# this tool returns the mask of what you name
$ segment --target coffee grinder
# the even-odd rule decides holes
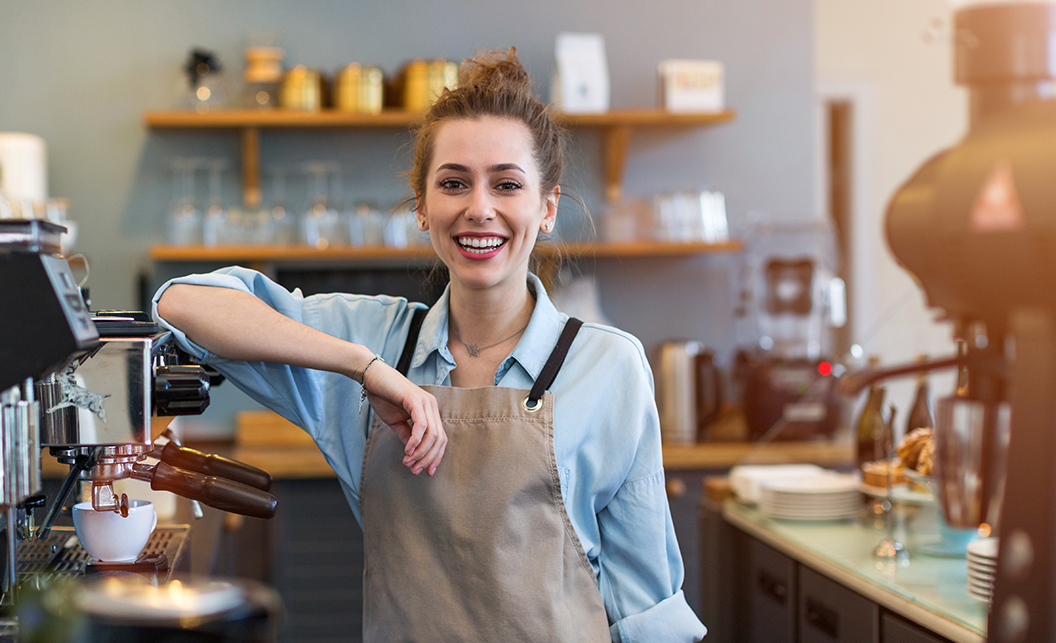
[[[943,310],[964,350],[963,354],[929,363],[856,374],[846,380],[851,391],[884,377],[942,367],[964,368],[966,385],[936,405],[936,474],[940,505],[949,524],[966,528],[986,524],[1001,541],[987,639],[994,643],[1056,640],[1056,533],[1052,516],[1056,503],[1056,267],[1056,184],[1051,173],[1056,164],[1056,103],[1052,89],[1056,80],[1056,6],[1051,1],[968,5],[955,12],[955,79],[969,89],[970,129],[961,143],[932,157],[894,194],[887,213],[886,233],[894,257],[918,280],[930,306]]]

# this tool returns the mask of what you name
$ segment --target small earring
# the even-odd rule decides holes
[[[418,226],[420,230],[425,231],[427,230],[427,227],[426,222],[424,218],[418,218],[417,221]]]
[[[551,230],[553,226],[553,222],[551,221],[546,221],[543,226],[543,229],[544,233],[550,233]]]

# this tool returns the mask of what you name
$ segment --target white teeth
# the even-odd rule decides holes
[[[483,253],[491,251],[505,243],[505,239],[498,237],[459,237],[457,240],[461,247],[469,251],[477,253]]]

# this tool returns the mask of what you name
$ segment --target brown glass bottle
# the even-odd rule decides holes
[[[908,417],[905,432],[906,435],[919,428],[934,428],[934,421],[932,412],[928,379],[926,374],[921,373],[917,375],[915,396]]]
[[[886,390],[882,386],[873,385],[869,390],[867,401],[858,418],[856,425],[857,453],[857,464],[860,470],[862,463],[884,459],[883,448],[884,420],[882,407]]]

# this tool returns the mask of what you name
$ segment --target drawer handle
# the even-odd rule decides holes
[[[774,578],[768,574],[760,571],[757,578],[758,587],[763,594],[771,598],[781,605],[786,605],[788,597],[788,586],[780,580]]]
[[[823,605],[813,599],[809,598],[806,601],[806,619],[808,623],[834,640],[839,640],[838,629],[838,625],[839,617],[836,611]]]
[[[685,496],[687,489],[686,484],[682,479],[676,478],[672,478],[666,482],[665,486],[667,494],[669,498],[677,499]]]

